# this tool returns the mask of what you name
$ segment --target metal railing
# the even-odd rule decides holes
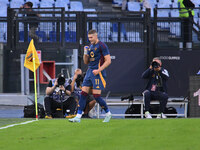
[[[31,38],[33,38],[38,42],[47,42],[49,41],[56,42],[60,43],[60,46],[64,46],[65,41],[64,36],[65,38],[65,12],[64,8],[46,8],[34,9],[31,11],[29,11],[25,9],[10,9],[9,7],[8,12],[8,32],[7,45],[11,48],[16,47],[19,43],[26,42],[24,43],[30,42]],[[34,31],[31,30],[35,27]]]
[[[104,42],[117,42],[143,43],[145,39],[145,31],[147,27],[147,18],[149,17],[147,12],[128,12],[124,13],[102,12],[65,12],[64,8],[36,8],[31,11],[25,9],[13,8],[8,8],[8,37],[7,39],[8,45],[17,45],[17,43],[21,43],[25,42],[30,41],[30,27],[32,27],[32,24],[36,24],[36,35],[39,37],[38,42],[57,42],[61,43],[61,46],[64,46],[64,43],[74,43],[82,41],[87,42],[87,31],[92,28],[97,30],[99,35],[100,40]],[[40,15],[40,17],[31,17],[35,15]],[[9,43],[11,38],[14,43]]]
[[[148,24],[145,22],[146,12],[142,12],[126,13],[121,13],[115,14],[117,13],[104,12],[94,13],[88,12],[84,15],[86,16],[87,15],[86,19],[87,23],[86,27],[87,31],[91,29],[96,29],[98,32],[100,40],[104,42],[122,42],[120,43],[127,42],[138,42],[143,43],[144,41],[144,34],[145,26]]]
[[[200,8],[196,8],[194,9],[195,13],[195,17],[183,18],[179,17],[179,8],[155,8],[154,11],[154,22],[153,20],[154,26],[154,49],[165,49],[170,47],[176,49],[183,48],[183,45],[180,43],[186,42],[191,43],[191,48],[196,49],[194,48],[199,48],[200,40],[200,31],[200,17],[199,12],[198,12]],[[189,30],[186,32],[184,32],[184,28],[188,28],[185,30]],[[162,17],[160,17],[160,14],[162,14]]]

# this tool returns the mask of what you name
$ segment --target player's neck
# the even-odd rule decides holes
[[[99,39],[97,39],[95,43],[95,46],[99,41]]]

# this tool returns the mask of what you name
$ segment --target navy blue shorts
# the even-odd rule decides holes
[[[91,87],[94,89],[101,90],[105,89],[106,85],[106,82],[105,77],[101,72],[97,75],[96,76],[91,72],[95,69],[91,69],[89,68],[86,73],[86,75],[83,82],[82,86]]]

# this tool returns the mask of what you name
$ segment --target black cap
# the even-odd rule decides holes
[[[63,73],[59,73],[61,74],[58,74],[57,79],[58,77],[58,85],[64,85],[65,83],[65,77]]]
[[[59,73],[57,76],[57,78],[65,78],[65,75],[63,73]]]

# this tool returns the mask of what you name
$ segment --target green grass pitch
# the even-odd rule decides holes
[[[71,123],[66,119],[53,119],[51,120],[44,119],[27,124],[16,126],[0,130],[0,150],[200,150],[200,119],[153,119],[149,120],[145,119],[113,119],[108,123],[102,123],[102,119],[82,119],[80,123]],[[28,120],[24,120],[0,119],[0,127],[6,126],[6,122],[9,124]]]

